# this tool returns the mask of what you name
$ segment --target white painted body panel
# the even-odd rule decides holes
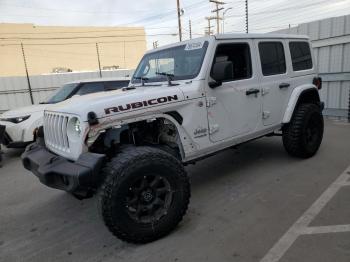
[[[22,117],[30,115],[28,119],[22,122],[17,124],[6,121],[0,121],[0,125],[6,126],[6,131],[10,137],[14,142],[30,142],[34,140],[33,132],[38,126],[42,125],[42,121],[43,115],[45,109],[49,105],[35,105],[13,110],[8,111],[2,114],[0,118],[7,118]]]

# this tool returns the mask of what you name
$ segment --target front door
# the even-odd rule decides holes
[[[224,42],[218,43],[213,63],[228,62],[232,62],[232,72],[227,72],[227,77],[219,87],[213,88],[208,87],[206,95],[207,97],[207,104],[209,131],[211,141],[215,142],[239,136],[243,136],[255,131],[261,119],[261,91],[257,79],[255,58],[255,54],[252,47],[253,42],[249,40],[240,40],[232,42]]]

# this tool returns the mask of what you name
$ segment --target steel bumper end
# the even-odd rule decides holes
[[[105,157],[104,155],[92,153],[83,153],[76,162],[72,162],[51,152],[43,145],[39,143],[34,143],[26,147],[25,152],[21,155],[23,166],[39,178],[40,182],[50,187],[73,193],[83,191],[94,190],[101,181],[100,170],[103,164]]]

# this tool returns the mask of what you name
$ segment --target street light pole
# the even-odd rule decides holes
[[[230,7],[226,9],[225,9],[223,13],[222,20],[223,20],[222,29],[223,33],[225,33],[224,27],[225,23],[225,16],[226,12],[234,8]]]

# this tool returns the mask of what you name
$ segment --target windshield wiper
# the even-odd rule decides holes
[[[156,72],[155,74],[159,75],[166,76],[168,83],[169,86],[179,85],[180,84],[175,84],[170,81],[174,81],[173,80],[175,76],[176,75],[164,72]]]
[[[141,77],[143,76],[139,77],[132,77],[137,80],[141,80],[141,85],[144,86],[146,81],[150,80],[146,77]]]

